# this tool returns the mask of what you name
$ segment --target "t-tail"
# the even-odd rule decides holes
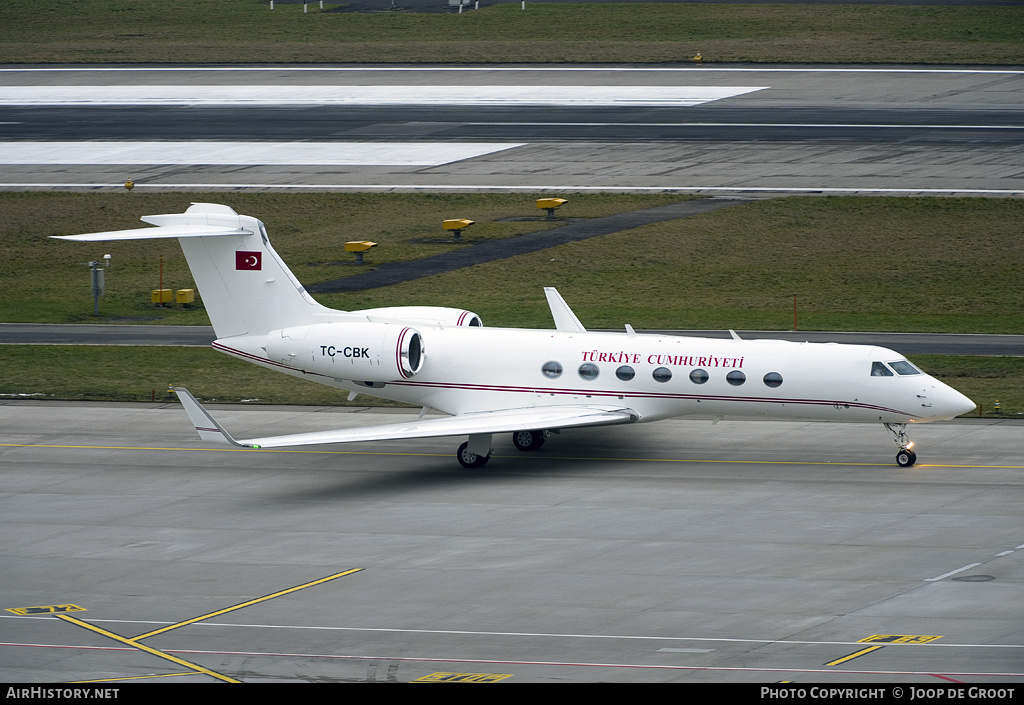
[[[145,239],[178,238],[218,339],[247,335],[263,335],[273,330],[314,323],[324,319],[324,314],[337,314],[314,300],[284,263],[270,244],[264,224],[256,218],[239,214],[227,205],[195,203],[185,213],[145,216],[140,219],[157,227],[57,237],[73,241],[113,241]]]

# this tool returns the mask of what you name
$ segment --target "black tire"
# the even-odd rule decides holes
[[[461,465],[466,468],[478,468],[484,466],[488,461],[491,455],[482,456],[468,451],[468,442],[464,442],[459,448],[457,452],[457,458]]]
[[[896,456],[896,462],[901,467],[912,467],[916,462],[916,453],[908,449],[901,449]]]
[[[545,443],[545,433],[542,431],[519,431],[512,434],[513,443],[518,450],[526,452],[538,450]]]

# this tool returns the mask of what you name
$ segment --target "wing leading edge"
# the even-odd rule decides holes
[[[184,387],[175,387],[175,391],[200,436],[204,440],[245,448],[268,448],[367,441],[393,440],[462,435],[468,435],[622,424],[638,421],[640,416],[630,408],[598,405],[541,407],[470,413],[447,417],[368,427],[235,440]]]

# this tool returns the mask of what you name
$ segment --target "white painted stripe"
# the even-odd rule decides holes
[[[464,122],[465,126],[510,126],[553,127],[634,127],[639,128],[668,127],[765,128],[850,128],[938,130],[1015,130],[1024,129],[1024,125],[965,125],[923,124],[882,124],[860,123],[748,123],[674,122],[670,123],[628,122]]]
[[[149,184],[135,182],[134,189],[179,190],[185,189],[230,190],[249,189],[271,191],[317,190],[386,192],[421,191],[538,192],[637,192],[686,193],[701,192],[724,193],[798,193],[910,195],[919,194],[939,195],[960,194],[999,196],[1024,196],[1024,189],[928,188],[890,188],[854,187],[845,188],[769,186],[758,187],[746,186],[684,186],[670,185],[635,187],[608,185],[599,186],[566,184],[558,185],[527,184],[505,185],[481,184],[332,184],[196,183],[159,183]],[[100,189],[104,188],[123,189],[123,183],[79,182],[0,182],[0,189],[20,188],[29,189],[62,189],[69,188]]]
[[[758,666],[745,667],[733,666],[658,664],[618,662],[534,661],[527,660],[467,658],[462,656],[394,656],[387,653],[372,653],[342,654],[327,652],[288,652],[262,651],[258,652],[218,650],[177,649],[164,649],[167,654],[181,653],[197,655],[274,658],[350,661],[383,661],[406,662],[414,664],[434,663],[439,664],[479,664],[490,666],[497,664],[503,667],[542,666],[652,670],[721,672],[736,673],[786,673],[880,675],[890,678],[897,675],[914,677],[916,682],[924,677],[935,678],[935,670],[914,671],[808,668],[797,666],[776,667]],[[0,642],[0,646],[118,652],[129,651],[125,646],[83,646],[75,644],[31,642]],[[970,671],[950,671],[943,671],[943,677],[962,676],[990,679],[1000,677],[1024,677],[1024,672]]]
[[[0,73],[39,73],[80,72],[91,73],[174,72],[226,72],[271,72],[279,74],[283,72],[354,72],[426,72],[446,73],[484,72],[499,73],[530,72],[585,73],[599,72],[618,73],[832,73],[931,74],[1001,74],[1020,75],[1024,73],[1022,69],[956,68],[882,68],[864,67],[850,68],[828,67],[785,68],[779,67],[601,67],[540,67],[532,66],[510,67],[474,66],[442,67],[392,66],[386,67],[238,67],[80,67],[0,68]]]
[[[939,581],[943,579],[981,565],[981,563],[972,563],[955,570],[946,573],[935,577],[923,580],[926,582],[932,582]]]
[[[789,645],[817,645],[862,646],[866,643],[862,641],[810,640],[727,637],[608,634],[553,632],[526,632],[488,631],[457,629],[426,629],[387,627],[355,627],[301,624],[233,623],[222,623],[211,621],[200,621],[190,626],[235,629],[257,629],[338,632],[350,632],[483,636],[564,638],[593,640],[676,641],[734,644]],[[920,649],[980,648],[1004,649],[1024,649],[1024,643],[992,643],[936,642],[918,643],[885,642],[885,646],[894,648],[909,647]],[[159,620],[95,619],[89,621],[96,624],[141,625],[167,626],[175,623]],[[52,620],[52,615],[24,615],[0,614],[0,620]]]
[[[419,143],[288,142],[282,143],[261,142],[0,142],[0,165],[100,165],[113,164],[136,165],[207,165],[370,166],[435,166],[472,158],[518,147],[521,143]]]
[[[764,87],[724,86],[564,86],[524,85],[449,86],[427,85],[396,86],[280,85],[192,85],[23,86],[0,86],[0,105],[307,105],[509,105],[664,106],[692,106],[764,89]]]

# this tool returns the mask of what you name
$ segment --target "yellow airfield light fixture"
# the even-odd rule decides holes
[[[442,226],[444,229],[452,232],[454,241],[461,241],[461,234],[464,229],[474,225],[475,221],[464,219],[450,219],[442,221]]]
[[[378,243],[370,241],[349,241],[345,243],[344,248],[346,252],[354,252],[356,259],[355,264],[360,265],[364,264],[364,253],[377,246]]]
[[[555,217],[554,211],[569,201],[567,199],[559,198],[541,198],[536,201],[536,208],[548,211],[547,212],[547,219],[551,220],[556,218]]]

